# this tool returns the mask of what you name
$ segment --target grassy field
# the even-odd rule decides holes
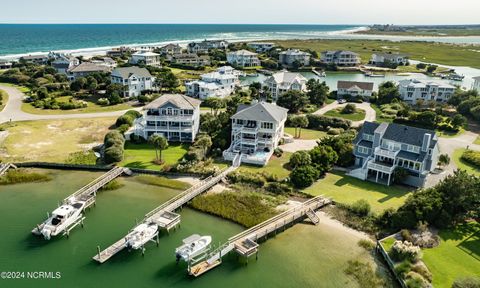
[[[125,146],[124,160],[118,165],[132,168],[136,168],[158,170],[164,165],[171,165],[176,163],[181,160],[188,150],[188,145],[184,144],[180,145],[171,143],[167,149],[162,152],[162,159],[165,163],[162,165],[158,165],[153,162],[156,156],[155,151],[152,145],[146,143],[144,144],[134,144],[127,142]]]
[[[452,230],[443,230],[438,233],[441,239],[440,245],[432,249],[423,249],[423,260],[433,275],[433,285],[436,287],[451,287],[454,280],[458,277],[480,275],[480,224],[473,222],[472,223],[461,225]]]
[[[302,129],[301,132],[301,136],[297,139],[308,140],[316,140],[324,137],[328,135],[327,134],[326,132],[309,129]],[[291,127],[286,127],[285,129],[285,133],[287,133],[293,136],[295,135],[295,128]]]
[[[455,164],[458,168],[462,170],[466,170],[467,172],[472,174],[479,175],[480,177],[480,169],[469,163],[468,163],[461,159],[461,157],[463,153],[467,149],[457,149],[459,150],[455,150],[452,156],[452,159]]]
[[[6,102],[7,104],[9,98],[8,95],[5,91],[1,90],[0,91],[0,113],[6,105]]]
[[[396,208],[402,205],[406,199],[411,189],[401,186],[387,186],[357,179],[338,172],[333,173],[329,173],[325,178],[318,181],[311,186],[304,190],[304,192],[315,196],[318,195],[324,195],[332,198],[339,203],[350,204],[358,200],[363,199],[367,200],[371,206],[373,212],[380,212],[387,208]]]
[[[478,46],[472,45],[458,45],[442,43],[436,43],[412,41],[406,41],[398,42],[375,40],[287,40],[283,41],[273,41],[284,47],[315,50],[319,53],[326,50],[334,50],[343,49],[352,51],[360,54],[363,63],[367,63],[374,52],[396,52],[409,54],[411,59],[420,61],[447,65],[460,66],[467,66],[475,68],[480,68],[480,57],[478,57]]]
[[[0,142],[0,158],[10,161],[37,161],[62,162],[66,160],[71,153],[86,150],[103,142],[103,137],[107,132],[109,127],[115,122],[115,118],[97,118],[93,119],[79,119],[36,121],[28,121],[15,123],[7,129],[9,133],[3,144]]]
[[[343,108],[338,108],[327,111],[324,115],[327,116],[341,118],[353,121],[360,121],[364,119],[366,114],[365,110],[358,108],[356,108],[356,112],[351,114],[346,114],[341,112]]]
[[[475,27],[473,28],[460,29],[430,28],[422,28],[418,27],[418,28],[412,27],[414,28],[409,28],[404,31],[380,31],[372,29],[363,31],[358,31],[354,34],[377,35],[384,35],[407,36],[434,36],[438,37],[457,36],[480,36],[480,28]]]
[[[57,110],[47,109],[42,109],[36,108],[29,103],[23,103],[21,107],[22,111],[32,114],[43,115],[57,115],[68,114],[89,113],[108,112],[125,110],[133,108],[128,104],[124,103],[108,106],[101,106],[95,103],[98,97],[91,97],[84,100],[87,102],[87,107],[78,109],[67,110],[55,109]],[[60,102],[68,102],[71,96],[65,96],[56,98]]]
[[[379,106],[375,104],[372,104],[371,107],[375,110],[376,114],[376,122],[384,123],[383,122],[389,123],[393,122],[393,118],[382,117],[383,115],[383,113]]]
[[[27,87],[17,85],[9,83],[0,83],[0,85],[4,86],[13,87],[17,88],[17,89],[23,93],[31,92],[29,91],[31,90]]]
[[[240,169],[240,171],[246,171],[256,173],[260,172],[264,172],[275,175],[279,178],[284,178],[289,176],[290,171],[285,168],[284,169],[284,165],[288,163],[292,153],[284,152],[281,158],[273,156],[265,167],[256,166],[252,165],[244,164]]]
[[[475,144],[480,145],[480,136],[478,137],[477,138],[474,143]]]

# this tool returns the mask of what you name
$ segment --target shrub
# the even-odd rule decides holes
[[[347,104],[341,111],[342,114],[352,114],[356,112],[356,106],[353,104]]]
[[[133,125],[134,117],[133,117],[129,115],[123,114],[125,115],[120,116],[116,121],[115,125],[118,127],[122,125],[127,124],[130,128]]]
[[[268,183],[265,189],[269,192],[279,195],[286,194],[290,193],[292,189],[287,185],[282,183],[274,182],[270,183]]]
[[[407,273],[407,274],[405,277],[406,281],[406,284],[408,288],[426,288],[431,286],[421,275],[415,272],[411,271]]]
[[[318,170],[311,166],[301,166],[296,168],[291,172],[290,176],[290,180],[295,187],[300,188],[305,188],[311,186],[314,182],[319,176],[319,174]]]
[[[395,259],[399,261],[407,260],[410,261],[416,261],[420,259],[421,257],[421,251],[420,247],[414,245],[410,242],[406,241],[395,241],[394,245],[393,245],[391,250],[392,256]]]
[[[108,99],[106,98],[100,98],[99,100],[98,98],[97,104],[102,106],[106,106],[110,105],[110,103]]]
[[[92,151],[78,151],[80,152],[75,152],[70,154],[65,162],[65,163],[70,164],[94,165],[96,164],[97,158],[94,152]]]
[[[452,288],[480,288],[480,277],[477,277],[474,276],[470,277],[465,277],[457,278],[452,285]]]
[[[411,268],[411,271],[415,272],[420,275],[426,280],[429,282],[432,282],[433,277],[431,272],[428,269],[423,262],[420,262],[416,264]]]
[[[310,165],[312,162],[311,158],[308,152],[306,151],[297,151],[291,155],[289,163],[290,167],[295,168],[299,166],[301,166]]]
[[[116,128],[116,131],[117,129],[120,133],[124,134],[129,130],[131,126],[130,126],[127,124],[123,124]]]
[[[471,150],[467,150],[462,154],[461,159],[464,161],[477,167],[480,167],[480,152]]]
[[[363,248],[368,251],[372,251],[374,250],[376,245],[375,242],[374,242],[369,239],[362,239],[357,242],[358,246],[362,247]]]
[[[283,150],[281,148],[277,147],[277,149],[276,147],[273,154],[277,157],[282,157],[283,153]]]
[[[228,174],[227,177],[228,180],[233,183],[242,183],[259,187],[263,187],[265,185],[266,181],[264,177],[260,174],[247,172],[246,171],[242,171],[240,172],[233,172]]]
[[[371,208],[370,204],[366,200],[362,199],[360,199],[349,206],[349,210],[358,215],[359,216],[365,216],[369,215]]]
[[[122,161],[123,159],[123,152],[121,148],[117,146],[114,146],[107,148],[104,153],[105,161],[105,162],[109,164],[112,163],[117,163]]]
[[[351,121],[345,119],[332,117],[328,117],[320,115],[308,114],[307,117],[309,123],[308,128],[311,129],[325,131],[330,128],[341,128],[346,130],[350,128],[351,126]]]
[[[413,242],[413,239],[411,234],[409,230],[407,229],[402,229],[400,232],[400,234],[402,238],[404,241]]]
[[[395,265],[394,269],[396,274],[403,278],[404,278],[407,273],[411,270],[411,266],[412,266],[411,262],[407,260],[403,260],[402,262],[396,265]]]
[[[327,134],[332,135],[340,135],[344,130],[345,129],[339,128],[329,128],[327,132]]]

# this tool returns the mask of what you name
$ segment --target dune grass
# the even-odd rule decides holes
[[[159,170],[165,165],[171,165],[175,164],[182,159],[184,155],[188,152],[189,144],[179,144],[171,143],[167,149],[162,152],[162,160],[165,162],[161,165],[155,164],[154,161],[156,156],[155,151],[152,145],[147,143],[139,144],[134,144],[130,142],[126,142],[125,146],[124,159],[119,165],[131,168]]]
[[[410,188],[402,186],[387,186],[367,181],[363,181],[346,175],[340,172],[334,172],[326,174],[325,178],[321,179],[303,191],[304,192],[315,196],[322,195],[333,198],[337,202],[345,204],[351,204],[361,199],[364,199],[370,203],[372,211],[378,213],[388,208],[397,208],[403,204],[411,190]]]

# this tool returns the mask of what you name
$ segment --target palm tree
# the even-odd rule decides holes
[[[168,142],[166,138],[157,134],[153,134],[153,135],[149,137],[148,141],[154,146],[156,154],[156,160],[157,162],[161,162],[162,160],[162,151],[168,148]]]
[[[197,140],[195,144],[201,147],[203,151],[203,157],[205,160],[208,150],[212,145],[213,144],[210,136],[206,135]]]

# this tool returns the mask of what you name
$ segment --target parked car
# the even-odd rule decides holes
[[[340,104],[348,103],[347,102],[347,100],[343,99],[339,99],[336,101]]]

